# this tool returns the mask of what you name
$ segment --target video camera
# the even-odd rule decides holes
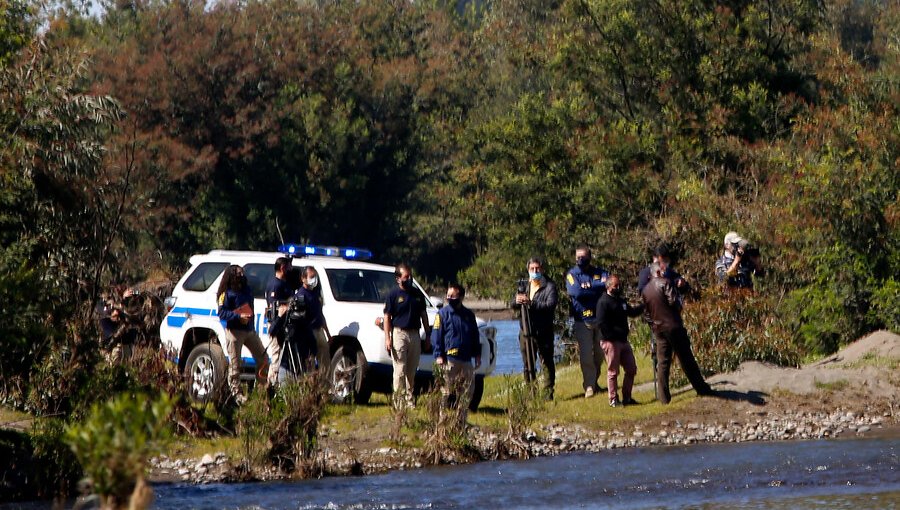
[[[517,282],[517,294],[527,294],[528,292],[529,287],[529,283],[528,279],[519,279]]]

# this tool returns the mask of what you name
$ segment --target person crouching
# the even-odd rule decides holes
[[[604,353],[608,368],[607,375],[609,402],[610,407],[617,407],[621,405],[633,405],[638,403],[632,398],[632,390],[637,367],[633,350],[628,340],[629,329],[628,322],[628,317],[635,317],[643,313],[644,305],[633,307],[623,298],[621,284],[617,275],[610,275],[606,282],[606,291],[597,302],[596,315],[601,337],[601,347]],[[618,400],[617,385],[618,372],[620,365],[624,370],[624,376],[622,388],[622,399]]]

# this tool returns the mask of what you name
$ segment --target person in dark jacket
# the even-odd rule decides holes
[[[292,266],[292,260],[287,257],[279,257],[274,264],[274,274],[266,286],[265,296],[267,307],[268,333],[269,341],[266,347],[270,360],[268,379],[270,384],[277,382],[280,359],[280,347],[283,342],[283,338],[277,338],[275,334],[277,330],[273,327],[277,318],[285,313],[287,303],[294,291],[287,282],[287,278]]]
[[[613,274],[607,278],[606,291],[597,304],[596,314],[601,338],[601,346],[604,352],[608,368],[607,373],[609,402],[611,407],[617,407],[621,405],[633,405],[638,403],[632,398],[632,391],[634,379],[637,372],[637,367],[633,351],[628,339],[629,330],[628,317],[635,317],[643,313],[644,305],[633,307],[624,299],[621,284],[618,276]],[[624,376],[622,388],[622,400],[618,400],[617,385],[618,371],[620,364],[624,370]]]
[[[476,318],[473,312],[461,304],[465,294],[464,286],[452,282],[448,287],[446,298],[448,306],[441,308],[435,319],[431,337],[435,362],[446,378],[446,383],[442,388],[445,408],[449,405],[451,394],[458,395],[463,390],[467,397],[462,403],[457,400],[461,421],[465,422],[468,405],[474,393],[474,372],[481,364],[482,347]],[[473,358],[475,362],[473,367],[472,362]]]
[[[229,359],[229,385],[233,396],[240,402],[244,400],[240,392],[239,380],[242,361],[241,355],[243,345],[250,350],[256,364],[256,375],[258,384],[265,386],[267,381],[268,362],[263,344],[254,328],[254,299],[242,266],[232,265],[225,270],[217,292],[218,312],[219,319],[224,323],[227,348]]]
[[[667,405],[670,401],[669,377],[673,355],[677,356],[684,372],[698,395],[710,395],[714,393],[704,379],[691,349],[690,340],[684,327],[681,315],[681,299],[676,289],[665,276],[665,267],[655,262],[651,267],[651,279],[643,289],[642,297],[651,321],[651,327],[657,340],[656,346],[658,362],[657,367],[657,395],[660,402]]]
[[[523,327],[519,335],[520,350],[523,358],[525,380],[529,382],[535,380],[536,357],[540,357],[544,373],[544,397],[549,400],[553,399],[555,379],[554,344],[555,337],[554,326],[555,309],[558,303],[558,295],[555,283],[545,275],[542,258],[533,257],[526,263],[529,276],[524,289],[525,293],[516,293],[514,305],[523,316],[519,326]]]
[[[604,268],[592,266],[592,250],[585,244],[577,246],[575,253],[576,265],[567,272],[566,279],[567,292],[571,299],[571,311],[573,319],[573,333],[578,344],[579,360],[583,378],[583,388],[585,392],[585,398],[591,398],[599,388],[598,383],[599,372],[602,364],[603,354],[599,341],[599,333],[596,327],[596,319],[594,315],[597,301],[605,290],[605,282],[608,274]]]
[[[331,338],[323,312],[323,306],[319,281],[318,273],[313,266],[306,266],[302,272],[302,285],[298,292],[303,292],[306,297],[309,314],[309,325],[316,342],[316,352],[317,368],[326,372],[330,369],[330,348],[329,343]]]
[[[688,294],[691,290],[690,284],[672,266],[671,254],[667,244],[661,243],[655,248],[652,258],[652,263],[658,263],[665,267],[665,272],[664,276],[668,279],[681,296]],[[639,274],[637,290],[640,296],[644,288],[650,280],[650,264],[641,270]],[[651,329],[650,342],[652,368],[655,376],[657,364],[656,346],[657,340]],[[645,312],[644,317],[648,324],[651,324],[650,318]]]
[[[288,305],[288,309],[283,318],[279,318],[278,326],[284,329],[278,336],[282,341],[281,348],[282,352],[278,374],[278,383],[283,383],[294,380],[301,375],[309,372],[315,368],[317,351],[317,345],[312,326],[313,321],[321,309],[317,295],[302,285],[295,293]]]

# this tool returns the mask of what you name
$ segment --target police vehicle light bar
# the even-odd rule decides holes
[[[285,244],[278,247],[278,251],[287,255],[295,257],[299,257],[315,255],[317,256],[340,257],[350,260],[367,260],[373,257],[371,250],[349,247],[334,247],[310,245]]]

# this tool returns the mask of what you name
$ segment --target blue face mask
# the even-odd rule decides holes
[[[542,273],[538,271],[539,272],[531,272],[529,273],[529,277],[533,280],[540,280],[542,277]]]

